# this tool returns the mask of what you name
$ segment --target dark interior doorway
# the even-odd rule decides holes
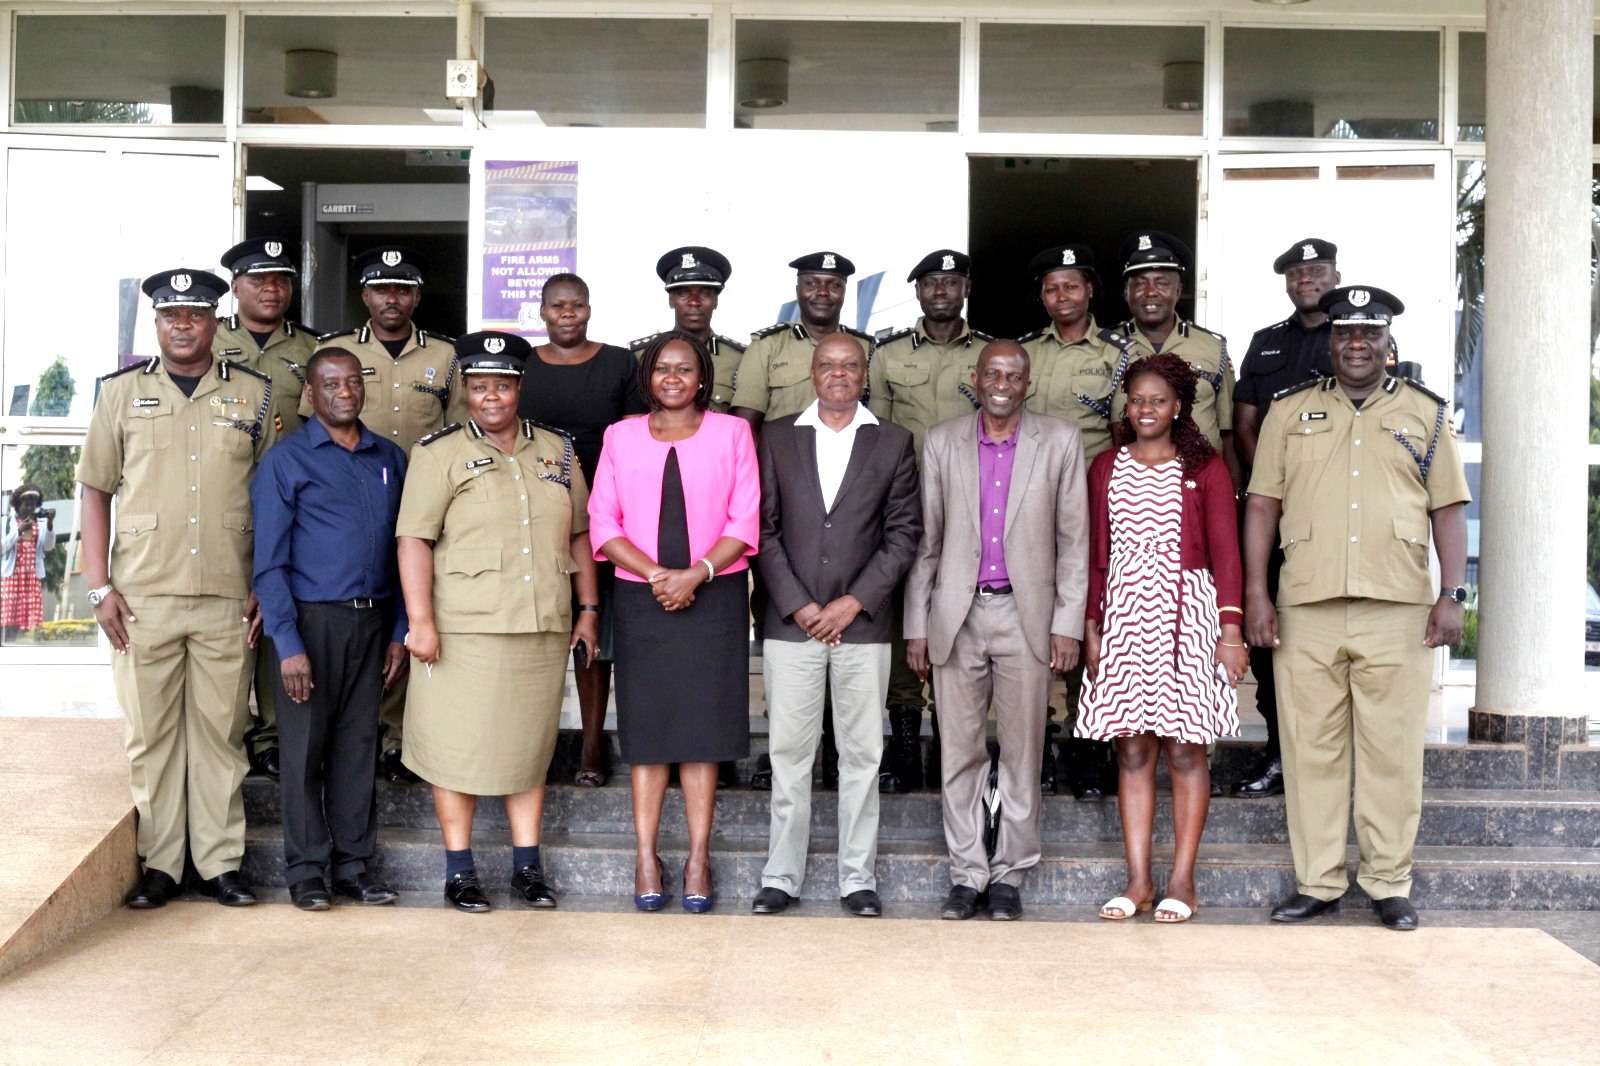
[[[394,243],[418,250],[431,262],[415,322],[421,328],[453,337],[465,332],[467,320],[468,230],[465,214],[469,176],[465,153],[437,150],[248,147],[245,166],[247,177],[266,178],[280,189],[246,190],[246,237],[279,236],[299,240],[303,235],[303,189],[305,185],[460,185],[460,220],[362,221],[358,215],[324,226],[318,244],[322,270],[334,266],[343,277],[350,258],[381,244]],[[368,316],[352,280],[335,288],[333,298],[320,298],[311,326],[322,334],[359,326]],[[302,286],[297,285],[289,317],[304,322]],[[341,261],[335,265],[325,261],[334,256]]]
[[[1116,258],[1122,243],[1135,229],[1152,228],[1170,233],[1195,246],[1200,161],[1192,159],[1126,159],[974,156],[969,161],[969,250],[974,260],[974,283],[968,311],[975,327],[999,337],[1017,337],[1048,323],[1035,289],[1026,276],[1026,265],[1040,249],[1075,242],[1093,247],[1101,280],[1091,309],[1100,325],[1111,325],[1128,317]],[[1190,280],[1178,312],[1191,318],[1193,299]]]

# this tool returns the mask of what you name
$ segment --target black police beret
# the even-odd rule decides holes
[[[1122,245],[1119,257],[1123,265],[1123,274],[1149,269],[1171,269],[1186,273],[1190,271],[1193,260],[1193,253],[1186,244],[1175,236],[1157,230],[1144,230],[1131,235]]]
[[[429,264],[425,256],[414,250],[397,246],[382,246],[363,253],[353,259],[353,267],[357,274],[359,285],[394,283],[421,285]]]
[[[482,374],[501,374],[521,376],[525,362],[532,355],[533,347],[528,341],[518,335],[497,331],[480,331],[460,336],[455,342],[457,361],[463,375]]]
[[[220,263],[236,277],[243,274],[283,273],[298,274],[291,253],[298,248],[295,242],[273,237],[250,239],[235,245],[222,255]]]
[[[856,268],[852,261],[844,256],[833,252],[821,251],[802,256],[790,262],[788,266],[795,269],[799,274],[812,273],[829,274],[847,278],[855,273]]]
[[[1404,311],[1404,305],[1398,297],[1381,289],[1370,286],[1343,286],[1325,293],[1319,301],[1319,309],[1328,315],[1331,322],[1336,325],[1359,324],[1386,324]]]
[[[151,275],[141,284],[142,292],[151,297],[154,309],[177,306],[214,307],[229,287],[227,282],[206,269],[178,267]]]
[[[1036,283],[1048,274],[1063,269],[1078,269],[1093,281],[1098,282],[1093,250],[1087,246],[1076,244],[1065,244],[1048,248],[1036,254],[1028,264],[1027,276]]]
[[[1273,266],[1275,273],[1280,275],[1285,274],[1288,268],[1299,263],[1308,262],[1335,262],[1337,257],[1337,246],[1331,242],[1317,238],[1306,238],[1291,247],[1275,259]]]
[[[662,254],[656,265],[656,272],[668,290],[680,287],[701,286],[720,290],[731,276],[732,268],[726,257],[713,249],[701,246],[683,246]]]
[[[936,273],[953,274],[971,278],[971,257],[963,253],[950,249],[941,249],[930,253],[921,259],[907,276],[907,282],[914,282],[926,275]]]

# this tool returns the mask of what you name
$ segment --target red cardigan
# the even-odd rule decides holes
[[[1236,499],[1231,477],[1221,456],[1213,455],[1195,476],[1185,476],[1182,498],[1180,564],[1184,570],[1208,569],[1212,574],[1221,622],[1242,624],[1242,569],[1238,538]],[[1108,493],[1114,462],[1121,449],[1113,448],[1097,456],[1090,465],[1087,481],[1090,520],[1089,537],[1089,580],[1086,618],[1102,626],[1111,537]]]

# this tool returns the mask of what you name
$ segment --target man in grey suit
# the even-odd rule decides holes
[[[908,580],[905,611],[908,663],[920,677],[932,672],[940,710],[943,764],[942,805],[953,885],[940,911],[943,919],[970,919],[987,891],[990,918],[999,921],[1021,917],[1020,884],[1041,856],[1039,780],[1044,721],[1037,709],[1045,704],[1053,675],[1071,669],[1079,660],[1087,586],[1088,536],[1083,449],[1079,430],[1063,421],[1022,410],[1030,382],[1028,354],[1013,341],[993,341],[982,350],[973,377],[980,412],[940,423],[928,433],[922,457],[924,536]],[[984,847],[987,719],[993,706],[999,746],[998,790],[1002,807],[993,859]]]
[[[779,914],[798,896],[804,877],[809,838],[812,763],[821,733],[825,696],[830,695],[839,753],[838,870],[841,903],[851,914],[873,918],[881,913],[875,875],[879,805],[877,775],[883,747],[882,710],[888,689],[893,591],[912,563],[921,531],[917,470],[910,431],[878,419],[860,402],[867,375],[867,352],[856,338],[842,332],[820,340],[813,353],[810,371],[817,398],[805,411],[766,422],[761,433],[762,520],[758,564],[768,589],[763,657],[770,726],[772,785],[769,855],[752,909],[756,914]]]

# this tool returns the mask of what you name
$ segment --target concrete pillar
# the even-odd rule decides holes
[[[1594,787],[1595,762],[1574,747],[1587,742],[1586,711],[1582,695],[1588,420],[1593,0],[1487,0],[1487,181],[1483,436],[1477,697],[1468,728],[1470,740],[1527,744],[1526,788]]]

